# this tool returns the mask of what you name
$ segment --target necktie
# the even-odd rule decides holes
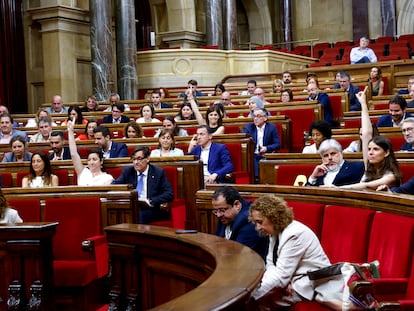
[[[275,244],[273,250],[273,262],[276,266],[277,259],[278,257],[277,253],[279,242],[279,236],[277,236],[276,239]]]
[[[145,174],[141,173],[139,175],[136,189],[138,193],[138,199],[141,196],[144,188],[144,175]]]

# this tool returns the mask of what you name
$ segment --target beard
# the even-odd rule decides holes
[[[335,172],[339,171],[340,167],[339,164],[335,163],[331,165],[327,165],[328,171],[331,172]]]

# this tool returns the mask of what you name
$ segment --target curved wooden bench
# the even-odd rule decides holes
[[[110,259],[112,271],[110,300],[118,306],[135,303],[138,310],[238,310],[243,308],[251,293],[259,283],[264,269],[264,262],[254,251],[238,243],[203,233],[179,234],[170,229],[145,225],[121,224],[105,228],[107,238],[109,245]]]

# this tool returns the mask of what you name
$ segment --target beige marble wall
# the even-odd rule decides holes
[[[180,49],[176,50],[160,50],[137,52],[138,61],[140,88],[145,89],[161,86],[170,87],[179,87],[185,85],[189,79],[196,79],[200,85],[206,86],[214,85],[220,82],[223,77],[227,75],[253,73],[276,72],[280,72],[284,70],[294,70],[303,69],[314,60],[306,57],[297,57],[292,55],[271,51],[230,51],[214,50],[192,49]]]

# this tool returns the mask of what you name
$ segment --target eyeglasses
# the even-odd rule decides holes
[[[412,133],[414,130],[414,128],[412,127],[407,127],[409,128],[402,129],[402,133],[408,133],[408,132]]]
[[[226,211],[232,207],[233,206],[225,208],[214,209],[213,208],[212,213],[216,216],[222,215],[226,213]]]
[[[253,94],[258,96],[259,95],[263,95],[265,93],[255,93]]]
[[[147,158],[143,157],[131,157],[131,160],[134,161],[139,161],[139,162]]]
[[[261,118],[265,116],[262,115],[253,115],[253,118]]]

